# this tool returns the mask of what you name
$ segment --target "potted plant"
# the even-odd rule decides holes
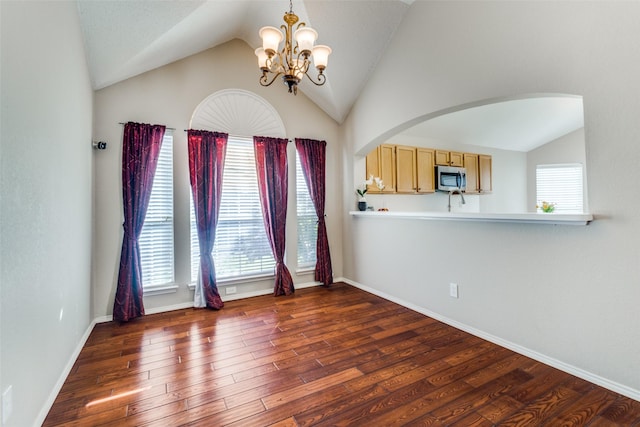
[[[356,192],[358,196],[358,211],[365,211],[367,207],[367,202],[365,196],[368,190],[367,186],[373,184],[373,176],[371,176],[369,180],[364,181],[360,186],[356,188]]]
[[[365,196],[368,190],[368,186],[373,185],[374,181],[377,187],[381,192],[385,187],[383,181],[379,177],[375,177],[372,175],[370,175],[369,179],[365,181],[357,188],[356,187],[356,192],[358,196],[358,207],[359,211],[365,211],[367,208],[367,202]]]
[[[547,213],[552,213],[555,209],[555,203],[545,201],[541,201],[543,202],[539,205],[536,205],[536,208],[538,208],[542,210],[542,212]]]

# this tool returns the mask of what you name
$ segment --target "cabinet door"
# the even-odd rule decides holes
[[[380,176],[379,147],[371,151],[366,157],[366,171],[365,180],[368,180],[370,176]],[[378,188],[374,185],[368,187],[368,193],[377,193],[379,192]]]
[[[396,193],[415,193],[416,189],[416,148],[405,146],[396,146]]]
[[[488,155],[478,155],[478,163],[479,169],[478,173],[479,179],[479,193],[488,193],[492,192],[492,157]]]
[[[464,163],[464,157],[463,153],[459,152],[451,152],[450,151],[449,156],[450,165],[456,167],[463,167]]]
[[[435,152],[433,149],[417,148],[416,153],[416,166],[417,188],[417,193],[431,193],[435,191],[435,180],[434,176],[435,156]]]
[[[466,193],[477,193],[479,189],[478,161],[478,155],[470,153],[464,153],[464,167],[466,170],[467,183],[466,184]]]
[[[381,191],[384,193],[394,193],[396,190],[396,151],[394,145],[383,144],[379,146],[379,162],[380,172],[379,176],[383,181],[385,188]],[[369,187],[375,187],[374,185]]]
[[[450,164],[449,152],[447,151],[439,150],[435,150],[435,163],[436,165],[449,166]]]

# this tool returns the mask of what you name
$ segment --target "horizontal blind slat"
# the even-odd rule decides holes
[[[163,140],[154,177],[151,195],[139,241],[142,271],[143,287],[166,284],[174,282],[174,238],[173,215],[173,138],[171,133],[166,133]]]
[[[316,254],[317,230],[317,215],[305,179],[299,156],[296,150],[296,177],[297,213],[297,261],[298,267],[306,267],[315,265],[317,257]]]

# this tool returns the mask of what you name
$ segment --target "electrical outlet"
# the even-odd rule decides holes
[[[8,420],[11,415],[13,407],[12,402],[12,387],[11,385],[2,393],[2,425],[6,424]]]
[[[237,291],[236,286],[229,286],[225,288],[225,293],[226,295],[235,294]]]
[[[455,283],[450,283],[450,296],[453,298],[457,298],[459,297],[458,290],[458,285]]]

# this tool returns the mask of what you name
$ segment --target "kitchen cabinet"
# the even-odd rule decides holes
[[[474,194],[479,192],[479,185],[478,162],[478,154],[468,153],[464,153],[463,158],[463,163],[466,170],[466,193]]]
[[[459,152],[451,151],[439,150],[435,150],[435,164],[438,165],[448,166],[463,167],[464,162],[463,157],[463,153]]]
[[[396,193],[416,193],[416,148],[407,146],[396,146]]]
[[[435,150],[424,148],[416,148],[416,171],[417,193],[430,193],[435,192],[435,180],[434,176],[435,156]]]
[[[490,193],[492,189],[492,158],[488,155],[431,149],[388,144],[382,144],[366,156],[366,180],[371,176],[382,178],[385,188],[381,191],[374,185],[368,186],[368,193],[398,193],[411,194],[434,193],[436,188],[435,175],[435,165],[443,165],[465,167],[467,175],[467,193],[472,194]]]
[[[366,175],[365,179],[369,179],[370,176],[379,177],[383,180],[385,187],[381,192],[375,185],[368,185],[368,193],[391,193],[395,192],[396,182],[396,151],[394,145],[387,144],[383,144],[370,152],[366,157]]]
[[[492,191],[492,157],[488,155],[468,153],[464,153],[464,166],[466,170],[467,182],[466,193],[474,194],[489,193]]]
[[[492,192],[492,157],[489,155],[484,155],[480,154],[482,155],[478,155],[478,193],[488,193]]]

